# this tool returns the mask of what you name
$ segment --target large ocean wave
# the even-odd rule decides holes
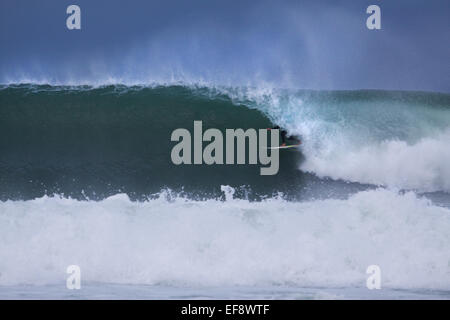
[[[450,209],[430,201],[427,192],[438,192],[447,204],[450,178],[450,95],[437,93],[370,91],[340,91],[328,92],[190,85],[162,86],[58,86],[21,84],[2,86],[0,93],[0,285],[56,284],[66,280],[66,266],[76,264],[82,268],[83,282],[165,285],[170,286],[222,286],[365,287],[367,265],[377,264],[381,267],[384,287],[449,290],[450,286],[449,269]],[[300,150],[280,153],[280,172],[274,176],[259,176],[259,166],[174,166],[170,160],[170,133],[177,128],[191,128],[194,120],[202,120],[205,128],[265,128],[277,123],[303,140]]]
[[[2,86],[0,92],[0,195],[2,199],[29,199],[55,193],[76,196],[81,194],[100,199],[122,192],[134,197],[147,196],[166,188],[209,197],[217,197],[220,193],[219,185],[224,184],[240,187],[263,196],[271,196],[280,192],[295,195],[310,193],[308,197],[320,197],[325,191],[328,195],[352,192],[367,188],[367,184],[428,192],[450,191],[450,95],[437,93],[377,91],[307,91],[274,89],[270,87],[229,87],[193,85],[112,86],[60,86],[21,84]],[[278,123],[292,134],[299,135],[303,142],[300,152],[282,152],[280,156],[280,173],[274,177],[260,177],[256,166],[174,166],[170,160],[171,143],[169,134],[178,127],[192,129],[194,120],[202,120],[205,128],[264,128]],[[360,185],[337,184],[333,181],[352,182]]]
[[[366,268],[374,263],[382,269],[382,283],[385,288],[449,289],[450,209],[435,206],[411,192],[402,194],[384,189],[359,192],[346,200],[324,200],[293,202],[274,197],[261,202],[233,199],[233,188],[222,186],[228,200],[196,201],[165,192],[155,199],[142,202],[133,202],[124,194],[119,194],[101,201],[86,201],[57,197],[45,197],[33,200],[0,202],[0,285],[65,283],[67,265],[80,265],[84,282],[181,286],[230,286],[237,285],[315,287],[365,287]]]

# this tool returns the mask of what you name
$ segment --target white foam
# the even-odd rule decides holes
[[[98,202],[49,197],[28,201],[0,201],[0,285],[29,284],[65,284],[67,266],[73,264],[81,266],[82,280],[102,283],[184,285],[192,286],[269,285],[320,286],[329,287],[365,285],[367,265],[378,264],[382,271],[382,286],[398,288],[429,288],[450,289],[449,257],[450,247],[450,209],[435,206],[412,193],[400,194],[384,189],[361,192],[345,200],[327,200],[298,203],[275,198],[260,202],[232,199],[232,189],[225,188],[228,200],[193,201],[181,198],[167,199],[163,195],[158,199],[141,202],[131,202],[126,195],[120,194]]]
[[[405,189],[413,189],[430,192],[435,191],[450,191],[450,130],[439,135],[423,138],[412,144],[398,140],[388,140],[353,149],[344,147],[340,151],[338,147],[319,151],[309,150],[305,161],[301,166],[302,170],[313,172],[319,176],[387,186]]]

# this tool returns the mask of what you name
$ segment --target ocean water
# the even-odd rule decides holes
[[[11,299],[61,298],[78,299],[154,299],[203,298],[272,299],[450,299],[450,95],[440,93],[388,91],[315,91],[244,87],[225,87],[183,84],[144,86],[65,86],[26,84],[9,84],[0,87],[0,298]],[[276,123],[302,139],[302,148],[280,152],[280,172],[274,176],[259,176],[259,165],[174,166],[170,159],[172,131],[178,128],[192,129],[194,120],[202,120],[204,128],[266,128]],[[66,267],[70,265],[81,266],[81,290],[66,290]],[[378,265],[381,270],[381,290],[366,289],[368,265]]]

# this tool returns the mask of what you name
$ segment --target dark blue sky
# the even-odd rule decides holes
[[[34,81],[56,83],[84,83],[99,84],[108,82],[139,83],[178,80],[234,85],[267,85],[283,87],[326,89],[349,89],[372,88],[418,90],[450,91],[450,0],[419,1],[415,0],[325,0],[268,1],[250,0],[239,1],[185,0],[126,0],[42,0],[38,1],[2,0],[0,4],[0,82]],[[66,7],[71,4],[80,5],[82,13],[82,30],[67,30],[66,25]],[[371,4],[380,5],[382,15],[382,30],[372,31],[366,28],[366,8]]]

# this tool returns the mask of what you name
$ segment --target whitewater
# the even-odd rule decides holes
[[[108,298],[108,285],[116,284],[141,286],[169,288],[180,288],[176,294],[196,288],[205,296],[220,297],[224,292],[216,288],[222,287],[240,289],[249,295],[254,288],[284,292],[286,298],[300,297],[303,289],[320,288],[315,294],[329,293],[329,297],[345,297],[355,289],[370,295],[365,286],[367,266],[375,264],[382,269],[383,288],[399,290],[393,297],[401,296],[401,289],[417,293],[416,297],[448,297],[450,282],[449,264],[450,224],[450,209],[434,205],[411,192],[403,194],[383,189],[360,192],[345,200],[326,200],[297,203],[274,198],[261,202],[233,199],[231,187],[222,187],[227,196],[226,200],[195,201],[163,193],[158,199],[133,203],[124,193],[99,201],[85,201],[56,197],[48,197],[27,201],[8,201],[0,203],[0,254],[1,286],[0,297],[8,297],[9,287],[17,289],[18,285],[33,285],[38,292],[44,286],[56,287],[64,294],[66,266],[74,264],[81,266],[83,282],[107,285],[93,291]],[[87,297],[80,291],[80,298]]]

